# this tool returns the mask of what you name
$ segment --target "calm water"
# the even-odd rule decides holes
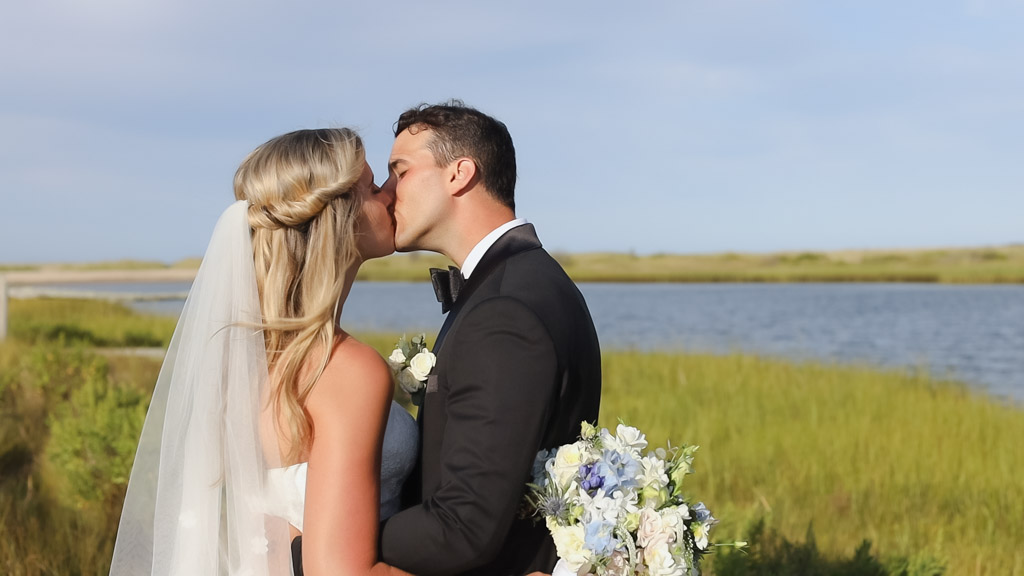
[[[1024,286],[961,286],[892,284],[582,284],[581,289],[587,299],[604,348],[725,352],[740,351],[799,359],[816,359],[928,368],[935,374],[963,379],[996,394],[1024,400]],[[392,283],[356,283],[343,312],[343,323],[351,329],[405,332],[436,331],[444,319],[428,284]],[[109,290],[174,292],[188,288],[181,285],[109,286]],[[139,303],[138,309],[173,314],[180,312],[181,302]]]

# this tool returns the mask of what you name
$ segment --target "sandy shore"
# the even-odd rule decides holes
[[[19,271],[0,273],[6,280],[7,286],[43,284],[115,283],[159,283],[190,282],[194,280],[197,270],[193,269],[149,269],[147,270],[57,270]]]

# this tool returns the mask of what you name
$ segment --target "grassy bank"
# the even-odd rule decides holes
[[[689,254],[659,254],[642,256],[618,253],[555,254],[571,277],[578,282],[915,282],[938,283],[1024,283],[1024,245],[994,247],[917,250],[884,250],[816,252]],[[371,281],[426,281],[428,267],[448,267],[450,262],[442,256],[425,253],[400,254],[368,262],[361,269],[359,279]],[[49,265],[46,269],[155,269],[168,267],[158,262],[121,261],[89,264]],[[197,268],[199,259],[187,259],[170,266],[178,268]],[[37,266],[17,266],[9,269],[44,268]]]
[[[662,255],[638,256],[623,254],[598,254],[560,255],[559,260],[575,281],[696,282],[916,282],[941,283],[1024,283],[1024,246],[979,249],[813,252],[758,254]]]
[[[760,520],[775,538],[804,543],[811,527],[818,551],[828,558],[850,558],[865,538],[873,542],[872,552],[884,561],[899,557],[918,567],[944,563],[948,574],[1024,575],[1024,554],[1017,545],[1024,537],[1024,461],[1016,444],[1024,435],[1024,411],[921,374],[774,360],[742,355],[650,354],[606,351],[601,425],[612,426],[620,419],[641,427],[655,446],[669,439],[701,445],[689,488],[723,520],[716,530],[720,540],[744,538]],[[144,407],[159,367],[159,359],[99,355],[39,329],[29,342],[20,335],[0,345],[0,570],[9,574],[105,574],[128,466]],[[397,337],[393,335],[363,335],[366,341],[386,354]],[[169,339],[170,327],[154,324],[140,330],[153,340]],[[785,560],[783,573],[790,573],[797,561]],[[89,323],[95,317],[84,314],[78,321]],[[69,325],[67,313],[53,314]]]
[[[959,387],[934,381],[923,375],[808,363],[800,364],[740,355],[722,356],[618,353],[606,355],[602,423],[609,426],[618,418],[641,425],[656,443],[668,438],[701,445],[691,487],[723,518],[718,535],[738,538],[745,527],[761,516],[788,538],[801,538],[812,525],[822,551],[849,554],[864,537],[870,539],[879,553],[906,556],[925,555],[947,561],[949,574],[1024,574],[1024,554],[1018,544],[1024,536],[1024,458],[1020,458],[1019,439],[1024,437],[1024,412]]]
[[[60,340],[28,345],[13,339],[0,343],[0,573],[11,575],[95,575],[107,573],[128,475],[149,398],[160,362],[147,358],[120,357],[106,358]]]
[[[24,342],[51,341],[62,338],[67,342],[103,347],[167,347],[176,323],[176,318],[138,314],[124,304],[94,300],[60,299],[16,299],[9,302],[9,332],[11,337]]]

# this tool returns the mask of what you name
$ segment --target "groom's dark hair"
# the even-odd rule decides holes
[[[442,104],[432,105],[422,104],[401,114],[394,127],[395,137],[407,129],[430,129],[434,134],[428,146],[439,166],[444,166],[461,157],[471,158],[475,163],[483,184],[500,203],[514,210],[514,191],[516,179],[516,166],[514,144],[505,124],[464,104],[461,100],[452,99]]]

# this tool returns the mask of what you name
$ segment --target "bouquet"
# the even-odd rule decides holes
[[[697,446],[669,447],[642,454],[647,447],[645,435],[635,428],[619,424],[615,434],[583,422],[580,441],[538,453],[534,468],[534,483],[529,487],[528,510],[543,519],[554,540],[559,558],[553,574],[592,574],[602,576],[679,576],[699,573],[699,558],[709,550],[709,531],[717,521],[701,502],[691,506],[681,491],[684,477],[693,471],[692,462]]]
[[[418,406],[422,405],[423,391],[427,379],[436,362],[436,357],[426,346],[425,334],[422,333],[407,341],[405,335],[400,338],[387,360],[393,375],[401,388],[410,395],[413,403]]]

